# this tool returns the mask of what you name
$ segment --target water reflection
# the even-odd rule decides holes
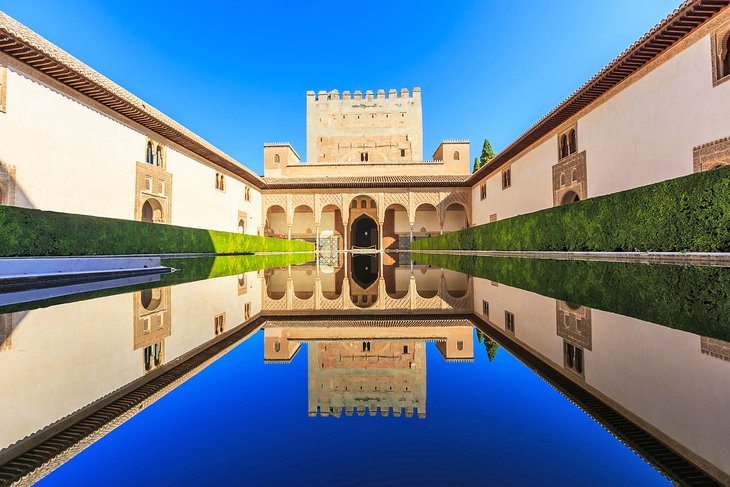
[[[363,415],[426,417],[428,377],[430,420],[417,422],[422,428],[433,420],[446,431],[451,426],[438,409],[469,410],[472,402],[491,392],[490,382],[475,388],[461,380],[465,373],[491,374],[491,381],[515,382],[515,397],[499,397],[501,406],[537,415],[543,405],[529,400],[541,385],[502,365],[511,354],[569,399],[551,413],[558,422],[575,404],[680,486],[694,479],[730,483],[730,424],[724,418],[730,407],[730,355],[722,287],[708,292],[707,271],[721,283],[727,277],[717,271],[659,268],[655,276],[644,266],[612,268],[536,262],[491,261],[477,277],[384,253],[332,254],[307,263],[258,270],[228,261],[225,265],[200,264],[204,271],[221,278],[185,282],[184,274],[174,283],[36,309],[18,309],[0,316],[0,365],[2,369],[0,406],[7,414],[0,429],[0,483],[33,472],[24,480],[35,480],[73,456],[81,448],[111,431],[109,424],[124,422],[261,330],[264,363],[287,363],[287,367],[266,366],[262,381],[284,381],[276,387],[303,392],[303,375],[297,375],[297,364],[306,365],[306,413],[303,396],[278,398],[263,391],[258,401],[285,401],[287,428],[325,427],[326,421],[312,421],[307,417]],[[454,403],[442,384],[433,388],[433,369],[443,360],[466,363],[445,368],[455,390],[468,391],[466,402]],[[619,300],[611,287],[594,285],[601,279],[621,277],[620,287],[634,279],[632,271],[641,276],[641,292]],[[243,362],[227,362],[215,373],[234,382],[246,371]],[[608,448],[613,437],[586,433],[586,447]],[[666,290],[678,272],[695,283],[681,282],[674,297]],[[227,428],[209,431],[204,444],[220,444]],[[335,422],[345,434],[366,420]],[[688,316],[675,312],[664,322],[667,312],[658,303],[680,309],[679,298]],[[421,439],[430,451],[446,453],[438,442]],[[259,344],[246,353],[260,363],[263,354]],[[519,441],[519,435],[493,438],[495,444]],[[391,422],[379,421],[382,435],[390,434]],[[484,416],[497,417],[506,411],[485,409]],[[592,288],[590,294],[577,287],[581,281]],[[552,436],[540,428],[536,437]],[[265,447],[271,437],[256,439]],[[474,327],[480,345],[475,352]],[[690,314],[703,318],[694,325]],[[296,423],[302,415],[309,423]],[[575,426],[560,423],[566,431]],[[195,380],[211,380],[207,374]]]
[[[446,361],[473,361],[473,325],[468,319],[411,319],[363,320],[355,318],[334,320],[313,318],[286,320],[271,318],[264,327],[264,359],[269,363],[289,363],[299,351],[302,344],[306,342],[308,353],[308,390],[309,416],[363,415],[367,410],[371,416],[378,414],[411,417],[415,414],[422,419],[426,416],[426,342],[436,342],[437,348]]]

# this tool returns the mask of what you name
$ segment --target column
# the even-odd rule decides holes
[[[316,240],[315,245],[315,249],[318,253],[320,249],[320,226],[318,224],[315,226]]]
[[[290,240],[291,240],[291,231],[292,225],[288,225],[287,239]]]
[[[384,239],[383,230],[384,226],[383,222],[379,222],[378,226],[379,228],[379,249],[382,253],[385,250],[383,245]]]

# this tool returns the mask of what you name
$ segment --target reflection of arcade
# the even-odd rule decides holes
[[[158,367],[164,363],[164,344],[165,338],[171,335],[170,286],[165,288],[149,289],[134,293],[134,350],[143,349],[143,370],[148,372]]]
[[[308,343],[308,381],[309,415],[334,416],[358,414],[364,416],[366,408],[371,416],[378,414],[411,417],[415,414],[421,418],[426,417],[426,341],[435,341],[438,350],[447,361],[473,361],[473,330],[470,320],[458,318],[416,319],[384,318],[365,320],[353,317],[337,320],[313,318],[293,321],[269,319],[264,328],[264,358],[267,363],[289,362],[299,350],[302,342]]]
[[[471,278],[464,274],[417,264],[399,265],[388,254],[353,254],[343,259],[339,267],[324,266],[320,263],[261,271],[263,299],[263,312],[274,311],[278,313],[292,311],[338,310],[350,313],[366,308],[370,311],[385,312],[396,310],[426,310],[436,312],[471,312],[472,307]]]

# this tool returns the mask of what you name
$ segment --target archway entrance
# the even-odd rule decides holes
[[[561,201],[561,205],[565,205],[580,201],[580,197],[573,191],[568,191],[563,197]]]
[[[376,222],[370,217],[366,215],[362,215],[353,222],[351,226],[351,247],[354,249],[378,249],[378,230]]]
[[[378,278],[378,257],[374,254],[361,254],[352,256],[352,277],[354,282],[363,289],[369,288]]]

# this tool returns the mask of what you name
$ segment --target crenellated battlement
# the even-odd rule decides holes
[[[338,100],[346,101],[351,100],[357,101],[362,100],[369,101],[376,100],[409,99],[420,99],[421,95],[421,87],[415,87],[410,92],[407,88],[403,88],[399,91],[395,89],[390,89],[386,92],[383,88],[376,91],[366,90],[363,96],[363,91],[357,90],[351,92],[346,90],[341,93],[336,89],[330,91],[322,90],[316,92],[312,90],[307,91],[307,99],[312,100],[316,102]]]

